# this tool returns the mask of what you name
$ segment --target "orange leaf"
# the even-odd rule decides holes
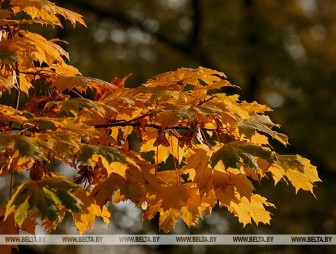
[[[6,210],[5,207],[1,207],[0,210],[0,234],[13,234],[18,235],[19,233],[19,229],[16,225],[14,218],[14,214],[12,214],[9,216],[8,216],[6,220],[4,220],[5,210]],[[6,254],[11,254],[12,252],[11,253],[12,248],[19,250],[17,245],[7,245],[1,246],[0,244],[1,253]]]
[[[88,191],[84,189],[76,193],[78,198],[82,201],[83,205],[81,212],[73,214],[75,225],[81,234],[85,232],[87,230],[91,231],[93,225],[97,216],[102,217],[105,223],[109,224],[111,214],[107,209],[107,207],[103,205],[102,207],[96,204],[96,199],[91,196],[89,191]]]
[[[119,90],[119,87],[111,83],[106,82],[98,79],[88,77],[80,76],[57,76],[55,80],[52,82],[55,87],[61,92],[62,92],[68,89],[70,90],[74,88],[78,90],[80,92],[86,92],[86,91],[88,87],[95,88],[97,91],[97,93],[100,93],[106,89],[110,92],[112,92],[115,90]]]
[[[159,193],[157,193],[149,203],[149,212],[146,213],[146,217],[149,218],[153,217],[150,214],[154,215],[156,212],[160,212],[160,220],[159,224],[161,229],[166,232],[170,231],[175,226],[178,216],[182,218],[189,227],[196,224],[198,218],[202,216],[200,212],[201,199],[197,188],[193,188],[191,183],[181,185],[175,186],[175,185],[164,187],[163,186]]]
[[[195,153],[191,155],[188,159],[188,163],[186,167],[189,168],[194,168],[196,173],[194,180],[193,180],[197,185],[201,193],[206,187],[212,175],[212,169],[208,166],[209,160],[209,154],[208,150],[206,146],[200,146],[198,147],[203,147],[205,149],[201,149],[199,148],[194,150]]]

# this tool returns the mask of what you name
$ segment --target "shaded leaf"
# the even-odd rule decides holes
[[[43,154],[40,148],[49,148],[48,143],[29,137],[20,135],[13,135],[9,136],[5,135],[0,135],[0,149],[12,149],[18,151],[19,155],[23,157],[27,157],[32,160],[36,160],[39,156],[43,156]]]
[[[6,209],[6,218],[12,213],[14,213],[14,217],[17,224],[20,226],[28,215],[29,210],[36,208],[40,211],[42,219],[47,218],[53,221],[57,219],[59,215],[59,210],[58,206],[61,205],[65,206],[70,212],[78,212],[80,208],[80,202],[70,191],[77,189],[77,185],[63,179],[51,178],[36,181],[29,181],[19,186],[17,190],[7,204]]]
[[[52,101],[47,103],[45,107],[48,108],[56,107],[59,111],[63,110],[69,112],[69,111],[75,115],[81,110],[92,111],[94,110],[97,113],[102,116],[104,116],[105,112],[103,106],[98,103],[88,99],[82,98],[75,98],[64,101]]]
[[[18,60],[18,57],[15,52],[13,52],[5,47],[0,47],[0,63],[2,63],[12,65]]]
[[[173,229],[175,225],[178,218],[181,217],[189,227],[196,224],[198,219],[201,215],[199,208],[201,204],[201,201],[198,189],[192,187],[192,184],[183,184],[185,185],[163,187],[149,203],[148,206],[149,206],[148,211],[145,212],[144,218],[150,218],[158,212],[160,213],[160,217],[159,226],[164,232],[168,232]],[[149,208],[153,206],[154,209]]]
[[[90,161],[95,154],[103,156],[107,161],[109,163],[115,162],[120,162],[124,163],[126,159],[125,160],[125,155],[121,154],[119,150],[111,147],[96,146],[90,145],[82,145],[77,153],[77,160],[81,162],[88,163],[90,164]]]
[[[288,137],[284,134],[274,131],[270,128],[276,126],[270,119],[268,116],[262,115],[252,115],[250,119],[241,121],[238,122],[239,129],[240,133],[243,133],[247,138],[251,138],[256,132],[256,130],[269,135],[273,138],[276,139],[285,145],[289,144],[288,143]]]
[[[219,162],[217,161],[223,161],[226,168],[230,167],[235,168],[239,168],[243,164],[255,169],[258,167],[255,157],[261,158],[271,163],[277,159],[276,154],[269,149],[264,147],[248,143],[244,141],[234,141],[224,145],[212,155],[211,160],[211,165],[214,166]]]

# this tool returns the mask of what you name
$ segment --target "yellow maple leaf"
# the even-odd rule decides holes
[[[315,166],[311,165],[309,160],[302,157],[298,155],[278,155],[279,163],[275,163],[270,166],[268,170],[272,173],[272,176],[276,184],[282,179],[287,178],[292,184],[295,188],[296,192],[301,189],[312,192],[313,194],[314,183],[322,180],[318,176],[317,171]]]
[[[245,226],[248,224],[251,224],[252,220],[258,225],[260,222],[266,224],[270,224],[271,217],[271,213],[265,209],[265,206],[269,206],[274,207],[272,203],[267,202],[267,199],[257,194],[253,194],[250,199],[243,197],[238,201],[234,201],[230,202],[230,204],[228,208],[230,212],[237,216],[240,222]],[[235,196],[239,198],[239,194]]]
[[[152,218],[158,211],[160,214],[160,228],[165,232],[172,230],[175,225],[178,218],[181,217],[185,222],[189,226],[196,225],[198,217],[202,217],[201,212],[201,200],[199,192],[197,188],[194,188],[192,183],[187,183],[187,184],[162,187],[159,193],[153,195],[149,202],[147,211],[146,212],[146,218]]]
[[[157,136],[156,132],[150,134],[146,136],[147,139],[143,141],[141,147],[140,152],[145,152],[152,151],[156,152],[154,156],[156,164],[158,164],[162,162],[165,162],[170,155],[172,155],[178,160],[179,164],[187,153],[185,149],[180,147],[178,138],[172,135],[165,135],[169,144],[169,146],[165,146],[161,145],[157,146],[153,146],[157,138]]]
[[[102,217],[104,222],[108,224],[110,222],[110,218],[111,214],[108,210],[106,206],[104,204],[101,208],[100,206],[96,204],[96,202],[95,198],[91,197],[90,192],[90,191],[84,189],[82,190],[77,192],[76,195],[82,202],[82,208],[81,212],[73,214],[74,223],[80,233],[81,234],[82,234],[87,230],[91,231],[93,225],[97,216]]]
[[[109,164],[108,175],[109,176],[113,173],[117,174],[121,176],[126,179],[126,171],[128,167],[129,166],[125,163],[117,162],[113,162]]]
[[[160,213],[159,227],[165,232],[169,232],[175,225],[180,215],[180,212],[177,210],[172,208],[167,211],[165,211],[161,210]]]
[[[78,22],[83,25],[86,26],[82,17],[82,16],[74,12],[58,6],[51,2],[47,0],[11,0],[11,4],[15,7],[12,8],[15,13],[21,12],[23,11],[30,15],[34,19],[39,19],[47,22],[54,25],[62,26],[60,21],[56,15],[60,15],[67,19],[75,26],[76,22]]]
[[[203,87],[199,81],[201,80],[207,84],[211,84],[222,79],[221,77],[226,77],[224,73],[205,68],[201,67],[195,69],[181,68],[176,71],[171,72],[167,72],[159,75],[153,80],[148,81],[145,85],[148,87],[158,87],[162,86],[168,88],[169,86],[173,86],[177,84],[185,85],[186,84],[191,84],[191,85]]]
[[[20,83],[20,90],[25,93],[28,94],[30,88],[34,86],[32,84],[31,82],[31,78],[29,78],[29,76],[25,74],[20,73],[19,77]]]

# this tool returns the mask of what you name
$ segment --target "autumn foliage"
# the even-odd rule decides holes
[[[8,181],[8,201],[0,203],[0,234],[18,233],[20,229],[33,233],[35,226],[39,220],[48,232],[54,231],[67,213],[71,213],[75,225],[80,233],[91,230],[96,217],[101,217],[108,224],[111,214],[106,205],[130,200],[143,210],[143,219],[150,220],[159,213],[159,227],[165,232],[171,231],[180,217],[189,226],[193,226],[216,205],[227,208],[244,225],[251,223],[270,223],[271,215],[267,208],[275,206],[256,192],[253,185],[265,177],[273,178],[276,183],[283,179],[293,185],[297,191],[301,189],[312,192],[315,182],[320,181],[315,167],[306,159],[298,155],[281,155],[274,151],[268,140],[273,139],[287,145],[288,137],[275,130],[278,126],[265,114],[272,109],[254,102],[239,101],[238,95],[225,95],[225,87],[233,87],[224,73],[201,67],[194,69],[183,68],[162,74],[133,89],[123,87],[129,76],[109,82],[82,76],[79,71],[68,63],[69,57],[67,52],[59,46],[60,40],[50,40],[22,28],[35,23],[51,26],[62,26],[59,17],[67,19],[74,25],[78,23],[85,25],[81,15],[55,5],[47,0],[13,0],[3,2],[0,12],[0,169],[1,181]],[[58,170],[66,165],[69,170],[69,175],[61,175]],[[13,187],[13,177],[22,183]],[[14,99],[9,102],[3,99],[10,96]],[[94,96],[87,96],[89,90],[94,92]],[[29,177],[20,177],[27,172]],[[75,177],[70,177],[75,170]]]

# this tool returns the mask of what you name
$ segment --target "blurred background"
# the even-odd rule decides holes
[[[300,191],[296,195],[294,188],[282,181],[276,187],[271,179],[255,184],[256,189],[278,208],[273,210],[272,225],[249,225],[243,228],[234,217],[224,209],[217,209],[196,227],[189,229],[181,221],[172,233],[200,234],[336,234],[336,204],[335,200],[336,162],[336,0],[283,0],[279,1],[261,0],[127,0],[68,0],[55,3],[83,15],[88,27],[79,26],[74,29],[67,22],[64,29],[43,28],[42,34],[48,38],[59,38],[70,43],[63,46],[70,52],[71,64],[79,68],[83,75],[110,81],[116,76],[121,77],[133,73],[125,85],[133,88],[160,73],[183,67],[209,67],[226,73],[231,82],[241,87],[240,94],[242,99],[266,104],[275,110],[270,115],[273,121],[282,125],[282,131],[290,137],[290,146],[286,149],[274,144],[281,153],[297,153],[310,159],[313,164],[318,166],[319,175],[324,183],[318,183],[314,195]],[[218,253],[336,253],[336,247],[319,246],[145,246],[47,246],[34,249],[38,253],[88,253],[93,250],[102,253],[193,253],[197,254]],[[141,221],[141,213],[131,204],[127,202],[112,208],[113,222],[108,226],[97,222],[92,234],[134,234],[159,233],[156,220],[151,223]],[[66,222],[58,228],[58,233],[68,232],[75,233],[71,223]],[[28,253],[32,250],[23,247],[22,251]]]

